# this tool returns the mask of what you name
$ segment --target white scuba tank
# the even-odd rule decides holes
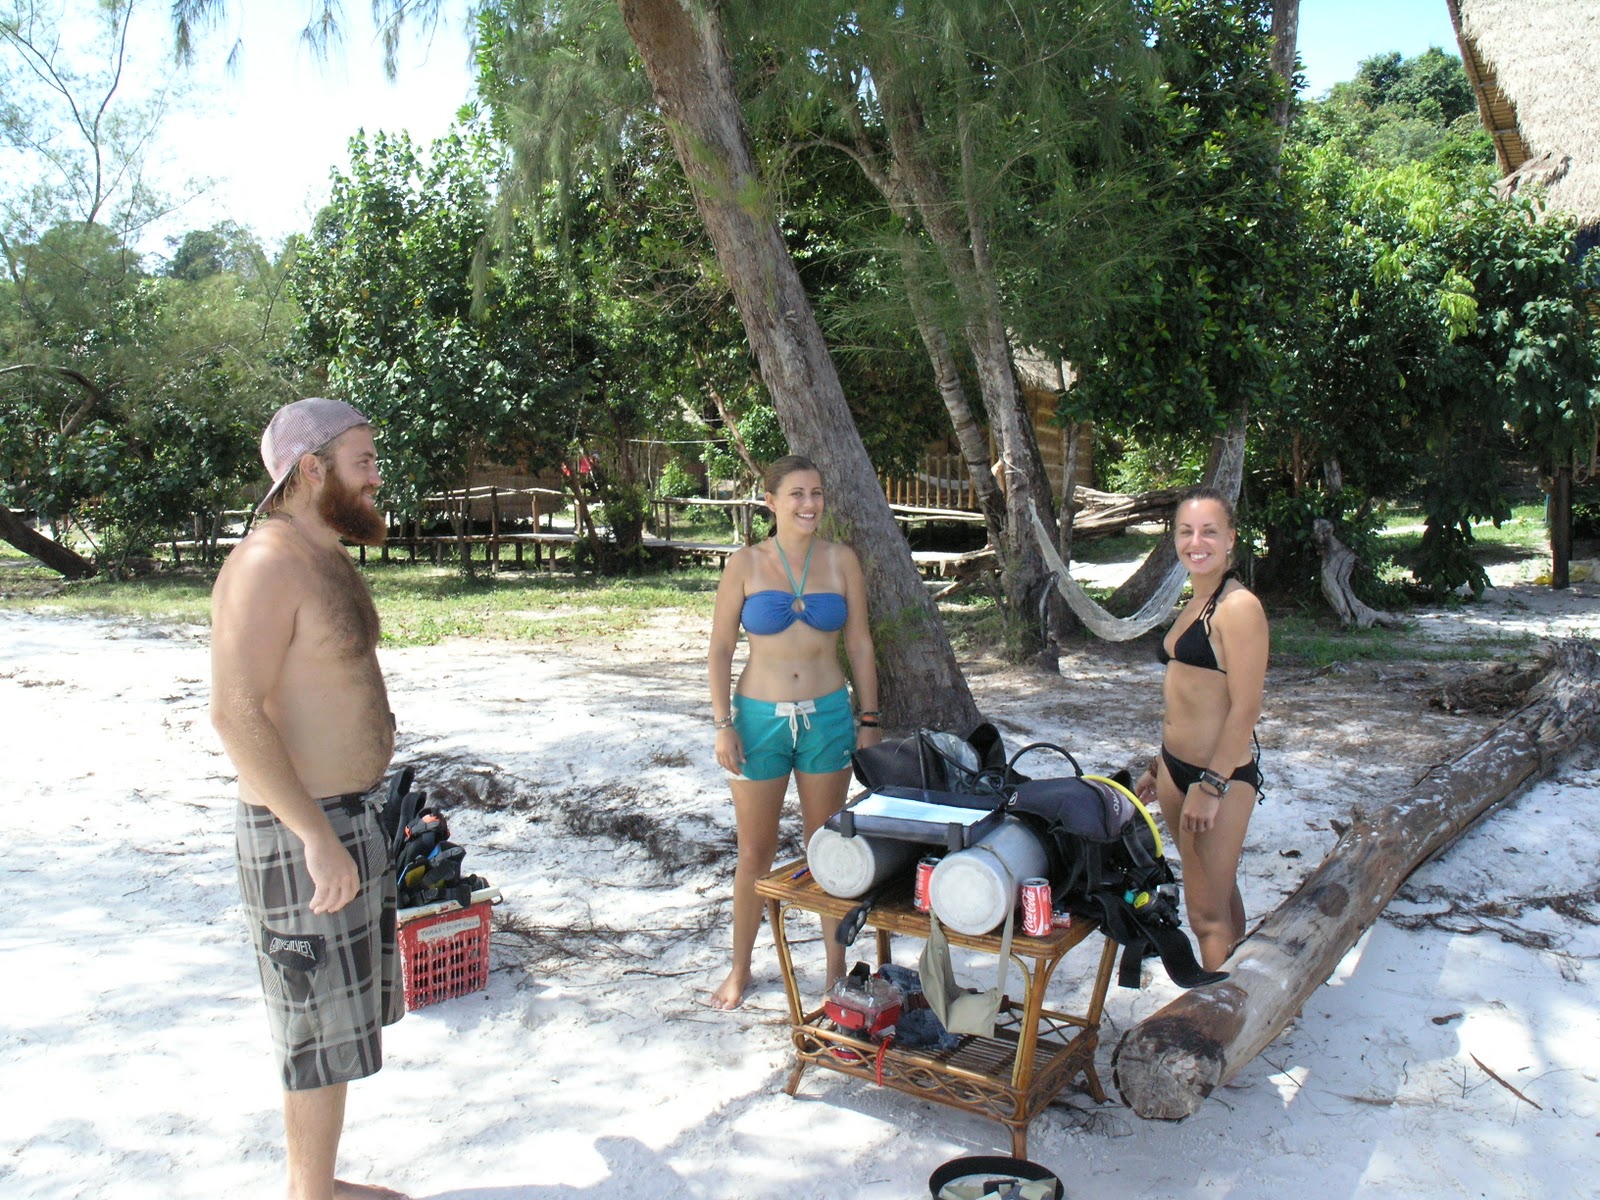
[[[934,869],[930,883],[931,907],[943,925],[964,935],[987,934],[999,926],[1017,903],[1021,880],[1046,875],[1048,867],[1046,851],[1038,836],[1020,819],[1009,816],[972,847],[947,855]]]
[[[814,832],[807,848],[807,861],[813,876],[824,891],[836,897],[854,899],[862,896],[906,868],[924,848],[917,844],[864,835],[847,837],[823,825]]]

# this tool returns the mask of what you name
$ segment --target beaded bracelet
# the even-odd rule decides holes
[[[734,724],[734,719],[731,715],[720,719],[713,719],[712,724],[714,729],[719,731],[725,729],[732,728]]]

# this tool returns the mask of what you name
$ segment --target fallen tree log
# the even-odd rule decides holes
[[[1182,489],[1163,489],[1137,494],[1108,493],[1078,485],[1074,490],[1074,533],[1097,537],[1123,532],[1132,525],[1167,521],[1181,493]]]
[[[1550,647],[1548,674],[1529,694],[1529,703],[1456,760],[1433,768],[1405,795],[1375,814],[1359,814],[1316,870],[1237,947],[1224,965],[1228,980],[1189,991],[1128,1031],[1112,1056],[1115,1084],[1125,1102],[1141,1117],[1174,1120],[1190,1116],[1207,1096],[1257,1055],[1296,1017],[1307,998],[1329,978],[1341,959],[1374,922],[1405,878],[1522,786],[1546,775],[1560,756],[1592,734],[1600,720],[1600,657],[1590,643],[1569,640]]]
[[[96,566],[66,546],[37,532],[9,508],[0,504],[0,539],[68,579],[80,579],[95,575]]]

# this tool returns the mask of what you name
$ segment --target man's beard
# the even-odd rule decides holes
[[[360,487],[347,484],[336,467],[327,473],[325,485],[318,499],[317,510],[319,517],[345,540],[362,545],[380,545],[386,540],[387,528],[384,516],[366,502]]]

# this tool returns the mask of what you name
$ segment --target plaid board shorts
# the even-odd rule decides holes
[[[340,1084],[375,1074],[382,1065],[381,1027],[399,1020],[405,1011],[396,938],[395,880],[376,805],[383,795],[382,785],[363,796],[336,797],[320,801],[328,819],[357,864],[361,883],[356,897],[336,913],[316,915],[308,910],[314,887],[306,867],[303,843],[268,808],[239,802],[236,813],[237,864],[245,919],[255,947],[274,1047],[280,1060],[284,1090],[300,1091]]]

